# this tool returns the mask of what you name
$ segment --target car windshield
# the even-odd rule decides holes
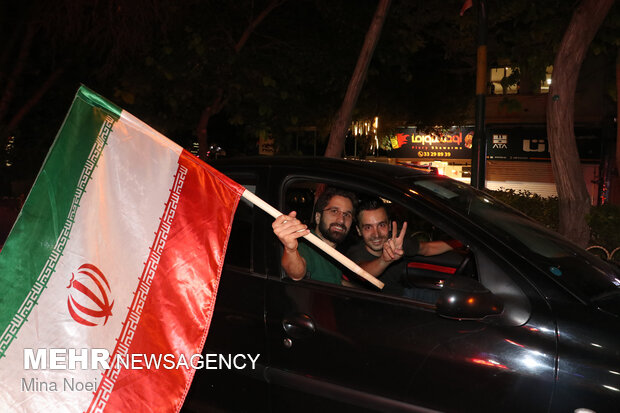
[[[591,254],[526,216],[486,194],[458,181],[436,177],[410,178],[409,182],[411,190],[420,191],[437,198],[460,213],[468,216],[487,231],[517,250],[527,257],[542,270],[550,275],[571,291],[580,297],[592,301],[607,299],[620,291],[620,272],[616,266],[606,262]]]

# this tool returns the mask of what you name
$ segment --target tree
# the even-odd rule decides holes
[[[119,96],[136,97],[131,101],[122,101],[123,106],[189,149],[196,140],[202,140],[199,146],[205,148],[216,142],[227,150],[228,154],[239,152],[251,153],[256,147],[257,136],[263,133],[272,134],[278,146],[286,148],[291,128],[311,126],[316,129],[320,142],[329,130],[329,121],[337,108],[346,85],[348,67],[354,65],[359,43],[368,26],[360,24],[376,6],[376,0],[361,2],[334,2],[330,0],[301,0],[280,5],[265,14],[269,0],[229,2],[195,0],[190,8],[184,3],[171,12],[175,22],[183,22],[171,26],[165,35],[160,35],[143,56],[144,64],[126,65],[121,81],[117,81]],[[261,15],[266,17],[260,24],[251,24]],[[247,41],[238,43],[245,32]]]
[[[8,40],[0,51],[0,173],[5,180],[28,179],[35,173],[80,82],[87,84],[103,93],[104,79],[118,76],[117,69],[127,63],[137,50],[141,49],[165,20],[160,10],[167,2],[163,0],[115,0],[99,3],[64,0],[53,2],[36,0],[27,2],[14,2],[2,3],[0,15],[0,35]]]
[[[383,27],[391,1],[392,0],[380,0],[365,39],[358,61],[351,79],[341,106],[337,114],[332,126],[328,143],[325,153],[325,157],[340,157],[343,151],[345,138],[351,122],[352,113],[367,75],[367,71]]]
[[[591,48],[596,55],[603,55],[610,61],[614,60],[615,66],[608,85],[608,94],[611,99],[615,101],[614,109],[616,121],[615,158],[615,162],[610,175],[610,188],[609,186],[610,199],[612,203],[617,203],[620,198],[620,128],[617,127],[617,119],[620,112],[620,101],[618,98],[620,95],[620,37],[618,34],[620,31],[620,4],[616,2],[610,11],[592,44]]]
[[[544,2],[537,2],[517,0],[490,0],[489,9],[492,16],[489,31],[489,42],[490,56],[494,65],[502,66],[507,62],[519,69],[518,76],[513,76],[511,84],[520,83],[520,93],[527,94],[535,93],[537,87],[545,78],[546,67],[552,64],[556,51],[573,10],[572,3],[561,0],[548,0]]]
[[[202,111],[198,124],[196,132],[198,138],[199,150],[199,157],[204,160],[207,158],[208,128],[209,121],[213,115],[218,113],[222,110],[228,99],[227,93],[227,89],[224,82],[220,82],[210,102]],[[250,19],[238,40],[235,43],[233,47],[233,56],[237,56],[244,47],[249,38],[256,29],[274,9],[282,5],[287,0],[270,0],[265,7],[255,16]]]
[[[590,199],[585,185],[574,133],[574,105],[578,74],[585,55],[591,42],[615,0],[583,0],[577,7],[566,30],[554,62],[553,82],[551,86],[547,104],[547,130],[553,171],[556,183],[560,205],[560,214],[559,232],[580,245],[585,247],[589,239],[589,229],[585,217],[590,208]]]
[[[474,76],[476,58],[474,37],[475,29],[475,19],[467,17],[461,18],[458,13],[463,1],[440,2],[393,0],[378,44],[368,71],[368,75],[353,114],[355,119],[372,119],[375,115],[380,117],[381,135],[391,127],[404,124],[414,124],[421,127],[432,127],[436,125],[446,125],[465,124],[473,115],[473,95],[470,91]]]
[[[60,74],[62,70],[58,68],[54,70],[34,93],[31,98],[16,111],[11,111],[15,98],[20,95],[20,80],[27,75],[30,56],[34,47],[33,41],[41,31],[40,26],[40,15],[35,4],[32,8],[11,5],[8,11],[12,18],[23,23],[18,27],[12,27],[9,39],[4,48],[0,60],[0,123],[3,127],[0,142],[3,146],[9,134],[13,132],[23,117],[34,104],[38,101]]]

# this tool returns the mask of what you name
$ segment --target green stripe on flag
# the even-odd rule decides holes
[[[120,119],[122,109],[84,86],[81,86],[78,90],[76,98],[81,99],[87,102],[94,107],[99,107],[105,111],[116,120]]]
[[[54,269],[68,238],[83,191],[98,160],[112,125],[120,116],[120,109],[86,88],[81,86],[52,146],[14,226],[0,254],[0,283],[3,287],[3,293],[0,297],[0,356],[1,358],[37,301]]]

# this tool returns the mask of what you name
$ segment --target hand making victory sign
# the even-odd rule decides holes
[[[397,223],[393,220],[392,225],[391,239],[390,237],[383,245],[382,260],[388,263],[392,262],[401,258],[404,254],[403,245],[407,227],[407,222],[404,222],[399,235],[398,232]]]

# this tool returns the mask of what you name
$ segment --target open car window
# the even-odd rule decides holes
[[[447,204],[456,211],[471,218],[483,229],[525,256],[553,279],[578,297],[601,305],[601,300],[620,295],[620,272],[617,267],[591,254],[517,211],[486,194],[460,182],[432,177],[408,179],[411,188],[425,192],[427,196],[434,197]]]
[[[253,270],[252,260],[253,250],[253,229],[254,205],[243,198],[241,198],[236,209],[227,248],[225,262],[226,265],[233,266],[249,271]],[[236,178],[248,190],[255,194],[256,191],[256,178],[253,176],[242,175]]]
[[[376,277],[387,285],[380,291],[370,283],[342,267],[343,281],[340,287],[358,289],[362,291],[375,292],[422,302],[429,304],[434,304],[447,278],[456,274],[477,278],[476,264],[474,259],[464,251],[454,250],[433,256],[421,256],[419,252],[420,246],[429,242],[448,242],[452,245],[458,245],[454,237],[418,214],[410,207],[394,199],[384,196],[380,197],[388,214],[389,237],[393,221],[397,223],[397,234],[400,234],[404,223],[408,222],[405,237],[405,252],[402,258],[390,265],[386,271]],[[296,211],[298,219],[313,230],[315,229],[314,214],[315,199],[326,183],[303,179],[288,181],[283,194],[283,209],[285,213]],[[362,259],[372,260],[377,258],[365,245],[356,215],[345,240],[336,247],[339,251],[358,262]],[[355,194],[361,202],[371,198],[377,198],[377,194],[369,190],[355,190]],[[331,260],[327,255],[319,251],[327,260]],[[312,275],[306,278],[312,280]]]

